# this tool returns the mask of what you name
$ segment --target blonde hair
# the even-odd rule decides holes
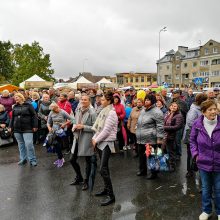
[[[2,91],[2,94],[8,94],[9,95],[10,94],[9,90],[6,89]]]
[[[5,110],[5,109],[4,105],[0,104],[0,112],[6,111]]]
[[[52,102],[49,107],[50,110],[53,110],[54,107],[58,107],[58,108],[60,107],[56,104],[58,103]]]
[[[25,102],[25,97],[20,93],[16,93],[14,96],[14,97],[17,96],[22,99],[23,102]]]
[[[32,95],[32,100],[33,98],[36,99],[40,99],[39,93],[37,92],[32,92],[31,97]]]

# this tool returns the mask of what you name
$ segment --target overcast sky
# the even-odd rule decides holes
[[[219,27],[220,15],[219,11],[220,5],[219,0],[119,0],[0,0],[0,40],[5,41],[9,40],[15,43],[30,43],[37,40],[43,48],[45,53],[49,53],[51,56],[52,66],[55,70],[55,76],[60,77],[68,78],[82,72],[84,62],[84,71],[93,73],[99,75],[112,75],[117,72],[156,72],[156,61],[158,58],[158,31],[166,25],[168,31],[161,33],[161,57],[167,51],[171,49],[177,50],[178,45],[193,47],[199,46],[200,39],[203,45],[210,39],[220,41],[220,25]]]

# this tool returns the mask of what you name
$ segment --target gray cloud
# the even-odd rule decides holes
[[[10,40],[15,43],[30,43],[35,40],[40,42],[43,47],[45,52],[50,54],[53,65],[57,76],[65,76],[65,78],[75,75],[83,70],[83,59],[88,59],[85,63],[85,71],[89,71],[97,74],[113,74],[117,72],[128,71],[136,71],[149,72],[156,71],[156,65],[155,63],[158,58],[158,32],[163,26],[167,26],[168,31],[161,34],[161,55],[171,49],[177,49],[178,45],[188,46],[193,47],[198,46],[200,39],[204,45],[211,38],[220,42],[220,30],[217,23],[220,19],[219,10],[220,2],[217,0],[206,1],[206,0],[183,1],[177,0],[139,0],[135,1],[129,0],[64,0],[60,1],[56,0],[10,0],[6,1],[0,0],[1,7],[0,20],[0,36],[1,40]]]

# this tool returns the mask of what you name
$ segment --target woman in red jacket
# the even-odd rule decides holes
[[[115,93],[113,97],[114,97],[114,101],[113,105],[116,111],[116,113],[118,117],[118,128],[117,137],[119,144],[119,150],[122,151],[123,149],[124,144],[125,146],[125,140],[124,142],[122,131],[123,121],[126,115],[124,106],[121,104],[121,100],[119,94]]]

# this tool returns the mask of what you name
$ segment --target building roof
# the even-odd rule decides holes
[[[200,45],[199,47],[191,48],[189,48],[186,50],[187,52],[192,51],[200,50]]]

